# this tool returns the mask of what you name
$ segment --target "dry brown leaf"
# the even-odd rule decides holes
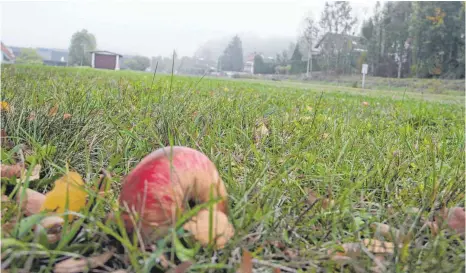
[[[174,268],[173,268],[169,270],[165,272],[167,273],[183,273],[187,272],[190,267],[191,267],[193,263],[190,261],[185,261],[178,265]]]
[[[429,228],[431,232],[432,236],[434,236],[438,235],[439,229],[439,228],[436,222],[434,221],[426,221],[426,223]]]
[[[254,137],[256,144],[269,135],[269,130],[263,121],[260,121],[256,123],[256,128],[255,130]]]
[[[390,254],[394,252],[395,245],[394,244],[390,242],[386,242],[373,239],[365,239],[364,238],[363,243],[365,246],[370,252],[384,254],[388,253]]]
[[[369,251],[375,254],[390,254],[394,253],[395,244],[389,242],[385,242],[373,239],[365,239],[360,243],[345,243],[341,245],[344,250],[343,254],[340,252],[335,254],[332,258],[334,260],[348,260],[343,258],[341,259],[334,256],[342,256],[355,257],[359,255],[361,251],[361,246],[364,245],[367,249]],[[329,254],[332,254],[332,251],[329,251]]]
[[[241,263],[240,268],[237,273],[251,273],[253,272],[252,257],[251,253],[248,250],[244,249],[243,250],[242,260]]]
[[[449,217],[447,222],[449,227],[457,232],[457,234],[460,234],[464,236],[465,232],[465,209],[460,207],[456,207],[450,209]]]
[[[113,250],[93,257],[88,258],[74,259],[75,258],[68,259],[58,263],[54,267],[54,273],[75,273],[84,272],[89,269],[95,268],[103,265],[113,256],[114,252]]]
[[[322,200],[322,207],[323,209],[327,209],[334,206],[335,203],[334,200],[328,199],[330,198],[326,198]]]
[[[386,262],[385,256],[381,255],[375,255],[374,258],[375,258],[374,261],[375,265],[371,268],[371,271],[375,273],[382,273],[386,271],[385,264],[385,260]]]
[[[48,113],[49,117],[50,115],[51,117],[56,115],[58,111],[58,104],[54,104],[56,105],[51,108],[50,109]]]
[[[434,217],[434,221],[427,221],[427,225],[430,227],[431,231],[434,236],[439,233],[439,227],[443,224],[446,219],[447,223],[447,226],[458,234],[464,237],[465,233],[465,213],[465,209],[461,207],[455,207],[450,209],[442,208],[438,214]]]
[[[296,250],[288,248],[283,251],[283,254],[292,260],[293,259],[297,257],[298,257],[299,252]]]
[[[281,272],[280,268],[274,268],[273,272],[276,273],[280,273]]]
[[[20,204],[20,200],[23,194],[23,188],[21,187],[16,195],[16,202],[20,205],[22,210],[25,215],[28,216],[35,214],[40,212],[40,209],[42,205],[45,200],[45,195],[31,189],[25,189],[25,194],[23,198],[23,202]]]
[[[24,164],[20,163],[16,163],[18,164],[10,165],[0,164],[0,169],[1,177],[10,178],[17,177],[17,178],[21,177],[22,172],[24,168]]]
[[[6,129],[1,129],[1,147],[8,149],[12,149],[14,146],[14,144],[10,138],[9,140],[9,138],[5,130]]]
[[[62,217],[54,216],[49,216],[45,218],[40,222],[40,223],[35,226],[35,230],[37,231],[44,230],[47,235],[47,241],[52,244],[58,242],[61,238],[61,230],[63,226],[64,222],[64,221]]]
[[[275,241],[271,241],[267,242],[267,243],[279,249],[284,249],[286,248],[285,244],[281,243],[283,242]]]
[[[31,112],[28,117],[27,119],[30,123],[30,121],[34,121],[36,117],[36,116],[35,112]]]
[[[226,215],[220,211],[214,210],[213,213],[213,227],[210,227],[209,210],[203,209],[194,217],[183,226],[185,230],[189,231],[193,234],[195,239],[205,246],[209,244],[209,228],[213,228],[213,238],[215,241],[215,247],[219,249],[223,248],[228,241],[234,234],[234,227],[230,224]]]
[[[73,116],[71,114],[67,113],[66,112],[63,116],[63,119],[66,120],[71,118]]]
[[[9,196],[3,195],[2,194],[1,201],[2,202],[8,202],[11,200],[7,197]]]
[[[40,177],[41,165],[37,164],[38,165],[35,165],[31,172],[30,176],[29,177],[29,181],[34,181],[39,179]],[[28,171],[27,169],[23,169],[21,175],[21,180],[23,183],[26,179],[27,171]]]
[[[308,203],[312,205],[313,204],[319,200],[319,199],[318,195],[313,191],[314,190],[308,189],[308,200],[307,198]]]
[[[331,257],[331,261],[332,260],[341,264],[349,263],[352,259],[351,257],[346,256],[342,254],[338,254],[338,253],[334,255]]]
[[[390,225],[379,223],[372,223],[371,226],[374,230],[386,238],[393,241],[393,240],[397,240],[402,239],[403,236],[401,232],[397,229],[389,226]],[[393,234],[394,236],[391,235]]]

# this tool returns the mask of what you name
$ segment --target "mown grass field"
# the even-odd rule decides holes
[[[10,113],[2,113],[2,126],[14,143],[15,149],[2,149],[2,163],[12,163],[19,144],[27,145],[30,151],[25,160],[42,164],[41,177],[28,187],[45,193],[68,164],[82,175],[89,185],[97,181],[100,169],[104,168],[113,173],[112,196],[98,202],[92,211],[82,211],[82,217],[72,225],[75,230],[84,225],[83,236],[78,242],[66,242],[72,236],[66,227],[61,242],[55,245],[39,245],[32,232],[17,236],[2,234],[2,264],[9,263],[9,271],[26,268],[33,272],[47,272],[64,255],[90,256],[107,251],[112,243],[125,245],[99,272],[123,269],[133,272],[145,272],[154,267],[161,251],[171,257],[171,237],[158,243],[158,252],[143,251],[129,238],[114,239],[119,228],[104,223],[105,212],[116,202],[121,178],[131,170],[140,159],[155,149],[172,144],[192,147],[205,153],[216,165],[230,195],[230,218],[236,229],[235,236],[223,250],[215,252],[203,247],[195,255],[191,272],[235,272],[240,265],[243,248],[252,252],[254,267],[260,272],[270,272],[279,265],[285,270],[316,272],[370,272],[379,260],[368,251],[350,260],[350,265],[342,265],[330,259],[329,250],[338,249],[339,245],[374,238],[384,241],[370,226],[375,223],[384,223],[412,236],[391,254],[387,253],[382,263],[389,272],[463,272],[465,255],[464,239],[446,229],[435,237],[423,221],[443,205],[464,207],[465,161],[465,146],[464,98],[448,103],[411,97],[409,91],[402,97],[373,93],[367,95],[320,87],[315,89],[247,81],[206,79],[97,70],[24,66],[2,66],[1,77],[1,98],[11,106]],[[16,205],[6,202],[2,206],[2,226],[18,217]],[[334,204],[309,206],[309,190]],[[49,116],[49,110],[58,105],[57,115]],[[1,186],[14,185],[13,180],[3,180]],[[64,113],[71,114],[71,118],[63,119]]]

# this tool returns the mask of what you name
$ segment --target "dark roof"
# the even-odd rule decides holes
[[[68,60],[68,51],[63,49],[43,48],[37,48],[36,50],[39,55],[41,55],[42,59],[45,61],[60,62],[67,62]]]
[[[123,57],[123,55],[121,54],[108,51],[98,50],[94,50],[96,51],[87,51],[90,53],[94,53],[108,55],[120,55],[118,56]]]
[[[49,61],[47,62],[66,63],[68,60],[68,50],[64,49],[48,48],[44,48],[41,47],[33,49],[40,55],[44,62]],[[28,49],[24,47],[18,47],[12,46],[10,48],[15,56],[20,56],[23,49]]]
[[[330,40],[332,41],[339,46],[340,46],[344,43],[350,41],[354,50],[361,51],[367,51],[366,47],[363,43],[364,38],[363,37],[350,35],[333,33],[327,32],[319,41],[316,45],[315,48],[321,47],[320,46],[324,40]]]
[[[12,46],[8,47],[10,48],[15,56],[19,56],[21,52],[21,49],[23,48],[19,47]]]

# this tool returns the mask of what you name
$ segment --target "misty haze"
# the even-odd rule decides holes
[[[465,252],[465,2],[357,1],[183,1],[55,1],[1,2],[0,40],[2,53],[0,90],[2,203],[1,208],[2,272],[116,272],[120,273],[159,272],[323,272],[463,272]]]

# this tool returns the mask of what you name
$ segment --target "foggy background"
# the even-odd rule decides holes
[[[170,56],[175,49],[179,56],[193,56],[200,47],[207,44],[215,50],[222,50],[233,35],[238,34],[245,43],[253,43],[272,44],[282,48],[295,41],[303,26],[303,19],[311,13],[318,19],[326,2],[310,1],[276,1],[272,2],[260,1],[253,2],[237,1],[196,2],[192,1],[176,2],[102,2],[72,2],[45,1],[41,2],[1,2],[1,38],[6,44],[24,47],[43,47],[68,49],[72,33],[85,28],[96,37],[98,49],[113,51],[123,54],[139,54],[147,56]],[[355,15],[358,19],[357,32],[362,21],[371,15],[375,2],[363,1],[350,2]]]

